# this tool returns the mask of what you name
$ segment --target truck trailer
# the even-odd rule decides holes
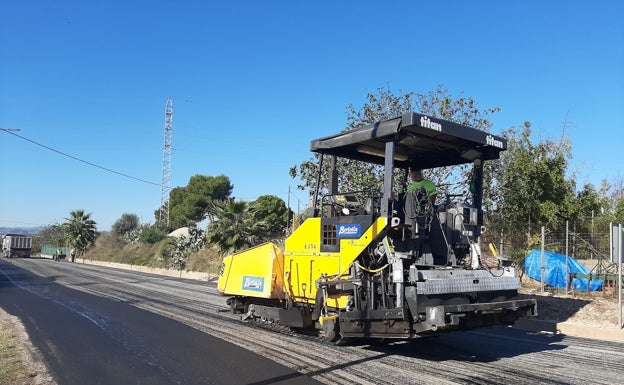
[[[244,318],[275,322],[293,329],[317,330],[327,342],[338,343],[355,338],[411,338],[495,325],[511,325],[518,319],[537,314],[536,300],[518,298],[520,283],[513,268],[500,262],[494,266],[486,265],[478,242],[484,230],[482,204],[484,163],[496,159],[508,147],[505,139],[471,127],[421,114],[411,112],[401,116],[312,141],[309,149],[318,156],[317,186],[313,195],[312,214],[286,239],[283,250],[270,242],[224,257],[218,280],[218,293],[228,297],[227,302],[233,312],[244,314]],[[469,197],[458,204],[446,199],[442,204],[432,203],[423,189],[407,190],[409,170],[433,168],[463,164],[471,166],[471,179],[467,181]],[[338,182],[342,175],[339,158],[378,165],[383,174],[383,184],[363,191],[340,191]],[[321,188],[322,177],[328,179],[327,187]]]
[[[30,236],[18,234],[7,234],[2,237],[2,253],[3,257],[7,258],[18,257],[30,257],[31,253],[32,243],[32,237]]]

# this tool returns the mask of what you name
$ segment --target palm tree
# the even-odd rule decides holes
[[[207,230],[207,234],[208,242],[217,246],[219,252],[223,255],[243,249],[258,244],[262,241],[262,236],[267,230],[265,222],[254,218],[253,211],[249,203],[242,201],[235,201],[230,199],[221,201],[213,201],[209,209],[211,218],[216,218],[209,223]]]
[[[90,218],[93,213],[86,213],[81,209],[70,212],[70,218],[64,218],[67,220],[63,225],[67,242],[69,246],[79,251],[79,255],[83,255],[87,248],[93,244],[97,235],[96,226],[96,222]]]

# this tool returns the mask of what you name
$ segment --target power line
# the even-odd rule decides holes
[[[148,184],[157,186],[161,186],[161,184],[149,181],[139,178],[120,172],[107,168],[85,160],[76,157],[35,141],[15,133],[14,129],[10,129],[0,128],[2,131],[20,138],[21,139],[46,149],[64,156],[69,158],[106,171],[115,174],[131,179],[142,182]]]

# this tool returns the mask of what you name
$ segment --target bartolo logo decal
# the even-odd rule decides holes
[[[243,290],[249,290],[261,292],[264,290],[264,277],[247,276],[243,276]]]
[[[350,224],[338,224],[336,230],[338,238],[359,238],[362,233],[362,229],[360,223],[354,223]]]

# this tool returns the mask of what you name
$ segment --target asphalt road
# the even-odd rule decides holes
[[[217,295],[214,283],[178,279],[87,265],[32,259],[0,260],[0,307],[21,318],[35,344],[41,349],[54,373],[59,373],[59,384],[164,383],[197,384],[290,383],[365,384],[621,384],[624,371],[624,343],[531,332],[510,328],[491,328],[448,334],[438,337],[388,343],[383,345],[366,343],[343,347],[328,346],[310,338],[268,330],[241,322],[238,317],[223,312],[226,299]]]
[[[312,379],[264,357],[169,318],[140,309],[125,301],[118,301],[100,297],[55,283],[56,276],[42,277],[4,261],[0,261],[0,307],[21,319],[33,343],[42,353],[58,384],[229,384],[318,383]],[[30,260],[29,262],[43,264],[51,262],[46,260]]]

